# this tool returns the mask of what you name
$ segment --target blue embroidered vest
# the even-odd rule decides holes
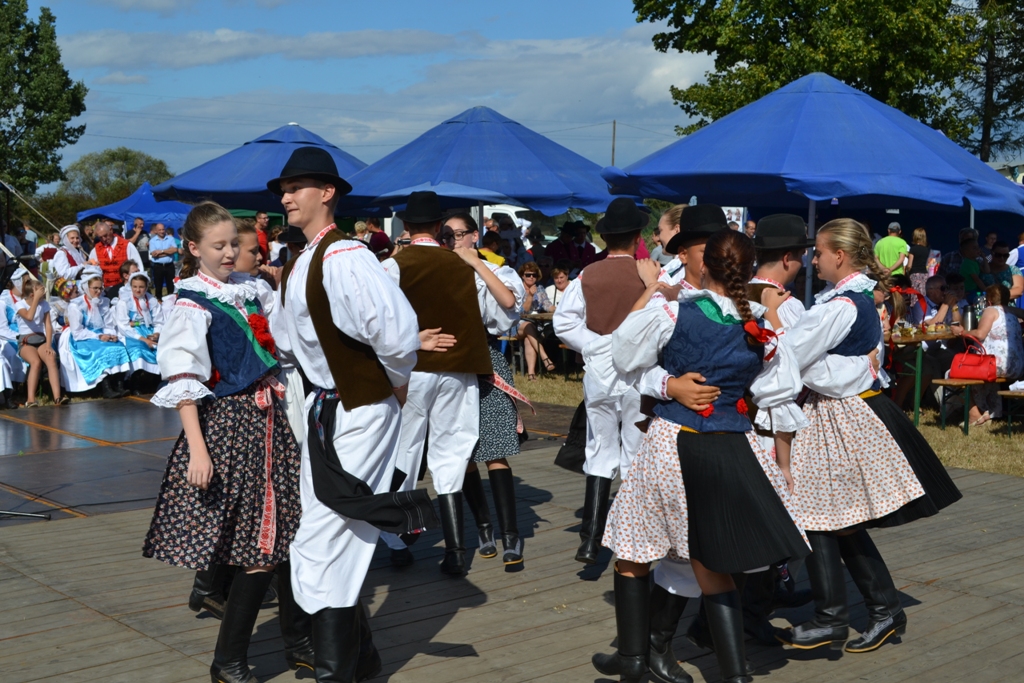
[[[277,374],[279,366],[273,356],[258,346],[246,321],[244,329],[235,318],[216,303],[196,292],[182,289],[178,291],[179,298],[188,300],[201,306],[212,314],[212,322],[207,334],[207,342],[213,367],[221,377],[212,389],[216,397],[229,396],[243,391],[267,374]],[[257,312],[263,313],[260,304],[256,301]]]
[[[858,292],[848,291],[841,295],[852,301],[857,309],[857,316],[849,333],[843,341],[827,352],[830,354],[851,357],[864,356],[877,347],[882,338],[882,331],[878,313],[871,292]],[[872,390],[879,390],[881,385],[877,378],[872,385]]]
[[[663,401],[655,406],[654,413],[660,417],[699,432],[747,432],[752,428],[748,416],[741,409],[744,394],[763,367],[764,346],[747,344],[748,336],[738,322],[718,322],[709,318],[697,303],[689,301],[680,304],[677,322],[672,336],[662,352],[663,366],[672,376],[679,376],[688,372],[698,372],[706,378],[706,385],[719,387],[722,393],[713,405],[714,411],[706,418],[675,401]],[[705,308],[710,300],[703,300]]]

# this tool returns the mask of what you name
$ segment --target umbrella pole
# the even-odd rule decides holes
[[[807,262],[805,268],[805,308],[809,310],[812,304],[813,286],[813,273],[811,265],[813,251],[812,254],[808,254]],[[812,240],[815,236],[816,201],[810,198],[808,212],[808,237]]]

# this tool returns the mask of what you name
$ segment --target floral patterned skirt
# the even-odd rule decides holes
[[[472,462],[486,462],[510,457],[520,452],[520,440],[517,428],[519,418],[515,400],[491,383],[480,377],[479,382],[480,394],[479,439],[473,451]],[[513,376],[505,356],[491,344],[490,350],[493,372],[514,387]]]
[[[214,468],[213,480],[206,492],[187,484],[190,451],[184,432],[178,439],[169,458],[150,528],[145,538],[143,554],[173,565],[195,569],[207,569],[212,563],[250,567],[285,562],[301,516],[299,481],[301,453],[280,404],[275,400],[270,480],[273,492],[273,515],[266,506],[267,412],[257,407],[254,387],[238,394],[205,402],[199,408],[200,425]],[[261,549],[261,529],[265,537]]]
[[[811,424],[795,434],[791,456],[791,469],[795,484],[792,500],[797,514],[806,530],[833,531],[884,518],[924,495],[925,491],[905,455],[885,424],[859,395],[836,400],[811,392],[803,408]]]
[[[805,556],[809,552],[806,541],[784,502],[788,496],[785,481],[773,458],[762,448],[755,434],[703,434],[681,433],[679,425],[657,417],[650,424],[638,454],[611,507],[603,541],[619,558],[641,563],[668,557],[678,560],[696,558],[714,571],[733,572],[745,571],[785,559]]]

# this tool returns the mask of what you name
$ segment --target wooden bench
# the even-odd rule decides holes
[[[1012,424],[1014,416],[1018,414],[1017,411],[1022,408],[1024,404],[1018,402],[1024,399],[1024,391],[1016,391],[1004,390],[996,392],[999,396],[1007,399],[1007,430],[1008,436],[1012,437]],[[1020,414],[1024,414],[1023,410]]]
[[[965,435],[969,435],[970,419],[969,415],[970,407],[970,397],[971,387],[981,386],[987,383],[982,380],[968,379],[934,379],[931,384],[941,387],[940,414],[940,428],[944,430],[946,426],[946,401],[949,396],[962,395],[964,404],[964,418],[962,430]],[[999,384],[1007,382],[1005,378],[997,378],[995,383]]]

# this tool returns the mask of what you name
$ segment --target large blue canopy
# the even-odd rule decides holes
[[[102,216],[130,224],[136,217],[141,217],[147,225],[159,222],[168,227],[176,229],[181,227],[192,206],[178,202],[157,202],[150,184],[146,182],[128,197],[110,205],[78,212],[76,217],[78,221],[85,221],[90,218]]]
[[[614,192],[681,202],[696,196],[699,202],[751,206],[807,206],[807,200],[856,199],[841,201],[841,207],[869,206],[899,208],[971,207],[982,212],[992,210],[1024,214],[1024,190],[930,127],[823,73],[807,75],[621,170],[610,166],[602,172]]]
[[[341,177],[347,179],[367,165],[363,162],[332,144],[323,138],[293,123],[281,127],[254,139],[225,154],[181,174],[155,187],[154,192],[159,199],[181,199],[195,201],[210,199],[230,208],[272,211],[281,212],[280,198],[268,191],[266,186],[268,181],[278,176],[295,148],[307,146],[324,147],[334,159]]]
[[[527,207],[550,216],[562,213],[571,207],[597,212],[604,211],[611,200],[600,166],[489,108],[480,106],[472,108],[444,122],[350,178],[353,188],[351,202],[374,202],[380,205],[400,205],[413,191],[430,190],[439,194],[444,204],[505,203]]]

